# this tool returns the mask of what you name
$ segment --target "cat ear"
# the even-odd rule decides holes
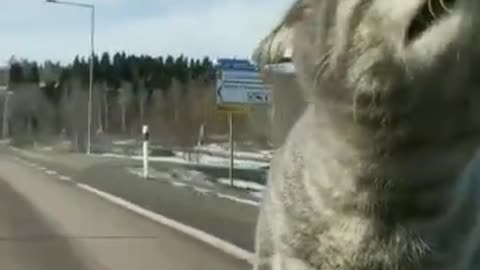
[[[252,57],[253,61],[257,63],[261,67],[266,65],[291,61],[293,50],[292,46],[293,30],[295,24],[304,19],[311,13],[311,9],[307,2],[311,0],[297,0],[287,13],[279,25],[266,37],[262,40],[255,50]]]
[[[286,25],[287,24],[282,24],[272,31],[267,37],[262,40],[255,50],[252,57],[254,62],[255,62],[261,67],[266,65],[285,62],[289,62],[292,56],[292,28]]]

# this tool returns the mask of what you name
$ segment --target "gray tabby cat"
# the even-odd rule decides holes
[[[274,157],[257,229],[255,270],[298,270],[467,270],[480,269],[480,156],[477,151],[480,135],[480,0],[298,0],[277,29],[263,42],[255,55],[261,64],[274,59],[291,45],[299,82],[310,105],[291,131],[286,142]]]

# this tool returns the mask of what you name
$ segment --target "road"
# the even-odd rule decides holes
[[[134,164],[138,165],[138,161],[125,160],[91,156],[80,154],[65,154],[49,152],[21,151],[13,151],[4,146],[0,151],[4,151],[32,162],[70,177],[76,181],[122,198],[144,208],[200,230],[231,243],[243,249],[253,252],[255,228],[258,214],[258,207],[233,201],[215,196],[211,193],[202,193],[190,186],[181,187],[173,185],[167,179],[163,180],[147,181],[128,173],[126,169]],[[223,190],[226,194],[238,197],[243,196],[235,191]],[[164,169],[168,169],[168,164]]]
[[[12,157],[2,153],[0,157],[0,269],[19,270],[71,270],[174,269],[234,269],[249,269],[248,263],[233,258],[220,251],[194,239],[142,217],[78,188],[70,182],[57,180],[15,161]]]

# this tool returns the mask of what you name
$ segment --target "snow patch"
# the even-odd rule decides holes
[[[229,158],[214,156],[203,154],[204,155],[199,155],[198,161],[200,161],[197,163],[213,166],[229,167],[230,165],[230,160]],[[259,168],[268,166],[270,164],[267,162],[263,162],[251,160],[247,160],[235,159],[234,162],[234,166],[235,168],[248,169],[257,169]]]
[[[171,181],[171,183],[173,186],[180,187],[187,187],[188,185],[184,183],[175,181]]]
[[[231,200],[237,202],[254,206],[259,206],[259,202],[258,202],[251,200],[244,199],[229,195],[222,194],[220,193],[215,194],[220,198]]]
[[[129,139],[127,140],[121,140],[113,141],[113,144],[116,145],[124,146],[129,145],[133,145],[137,144],[137,140],[133,139]]]
[[[167,162],[183,164],[190,164],[187,161],[179,157],[149,157],[149,161],[154,162]],[[109,153],[105,153],[103,154],[99,154],[96,156],[124,159],[143,160],[143,156],[131,156],[119,154]]]
[[[235,151],[234,156],[239,159],[248,159],[263,160],[267,162],[272,159],[273,150],[260,150],[258,151]],[[229,156],[230,154],[229,145],[211,144],[207,144],[209,145],[204,145],[195,147],[196,150],[200,150],[202,151],[209,152],[213,155]]]
[[[211,185],[211,183],[206,180],[206,176],[202,173],[197,171],[182,169],[172,169],[168,171],[159,171],[149,167],[149,176],[156,179],[177,179],[187,181],[195,181],[199,182],[201,181],[207,183]],[[143,177],[143,168],[128,168],[127,171],[133,175]]]
[[[263,197],[263,192],[255,191],[257,192],[250,192],[250,194],[254,197],[258,199],[262,199]]]
[[[177,152],[176,156],[170,157],[149,157],[149,162],[165,162],[178,164],[193,165],[200,165],[216,167],[230,167],[230,162],[229,158],[209,155],[205,154],[191,154],[191,160],[188,159],[186,154],[182,152]],[[255,169],[264,168],[269,166],[269,162],[264,162],[260,161],[250,160],[235,159],[234,164],[235,168],[240,169]],[[118,154],[110,153],[103,153],[96,156],[125,159],[143,160],[143,156],[130,156]]]
[[[212,192],[211,190],[197,187],[193,187],[193,188],[195,191],[200,193],[204,195]]]

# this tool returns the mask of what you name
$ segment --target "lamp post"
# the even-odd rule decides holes
[[[67,1],[51,0],[46,0],[47,3],[68,5],[70,6],[74,6],[83,8],[87,8],[91,10],[91,35],[90,39],[91,45],[90,68],[89,81],[89,88],[88,111],[88,122],[87,133],[88,131],[87,140],[87,154],[89,155],[91,152],[91,148],[92,112],[92,103],[93,81],[93,72],[94,66],[93,62],[94,56],[95,50],[94,52],[95,38],[94,40],[95,34],[95,7],[93,4],[89,4],[76,2]]]

